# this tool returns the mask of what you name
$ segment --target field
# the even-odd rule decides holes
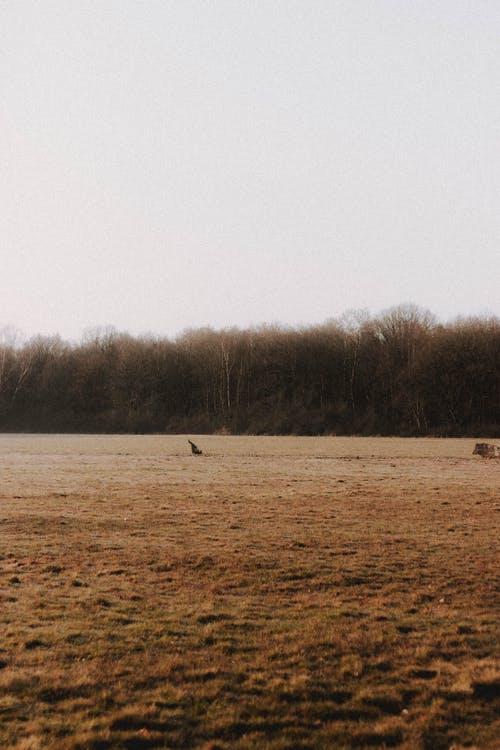
[[[496,594],[500,461],[473,457],[474,440],[333,438],[195,437],[205,455],[192,457],[185,436],[4,436],[0,440],[0,747],[21,750],[145,750],[151,748],[198,748],[206,750],[277,750],[371,748],[438,750],[500,747],[499,678],[498,600]]]

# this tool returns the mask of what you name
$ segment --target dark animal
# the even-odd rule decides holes
[[[487,443],[476,443],[473,453],[479,455],[483,457],[492,458],[500,457],[500,448],[499,446]]]
[[[193,455],[202,455],[202,450],[197,447],[195,443],[194,443],[190,440],[188,440],[189,443],[191,447],[191,451]]]

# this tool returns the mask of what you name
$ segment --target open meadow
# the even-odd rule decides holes
[[[54,436],[2,435],[0,443],[0,747],[21,750],[146,750],[150,748],[244,750],[387,748],[410,750],[488,749],[500,747],[499,703],[498,564],[500,460],[473,457],[474,440],[196,436]],[[192,437],[205,453],[191,456],[186,437]]]

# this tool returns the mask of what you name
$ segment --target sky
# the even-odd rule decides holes
[[[500,315],[500,2],[494,0],[45,0],[0,0],[0,328],[18,329],[26,337],[58,334],[65,340],[78,340],[91,328],[111,326],[122,332],[173,337],[187,328],[252,326],[264,323],[297,326],[318,324],[353,309],[382,310],[411,301],[446,322],[459,316]]]

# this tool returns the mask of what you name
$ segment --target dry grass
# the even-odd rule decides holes
[[[497,557],[500,463],[471,456],[475,440],[428,440],[204,437],[197,439],[206,455],[194,458],[184,437],[2,436],[0,448],[0,747],[21,750],[145,750],[149,748],[189,748],[251,750],[382,748],[437,750],[498,747],[499,667],[495,580]]]

